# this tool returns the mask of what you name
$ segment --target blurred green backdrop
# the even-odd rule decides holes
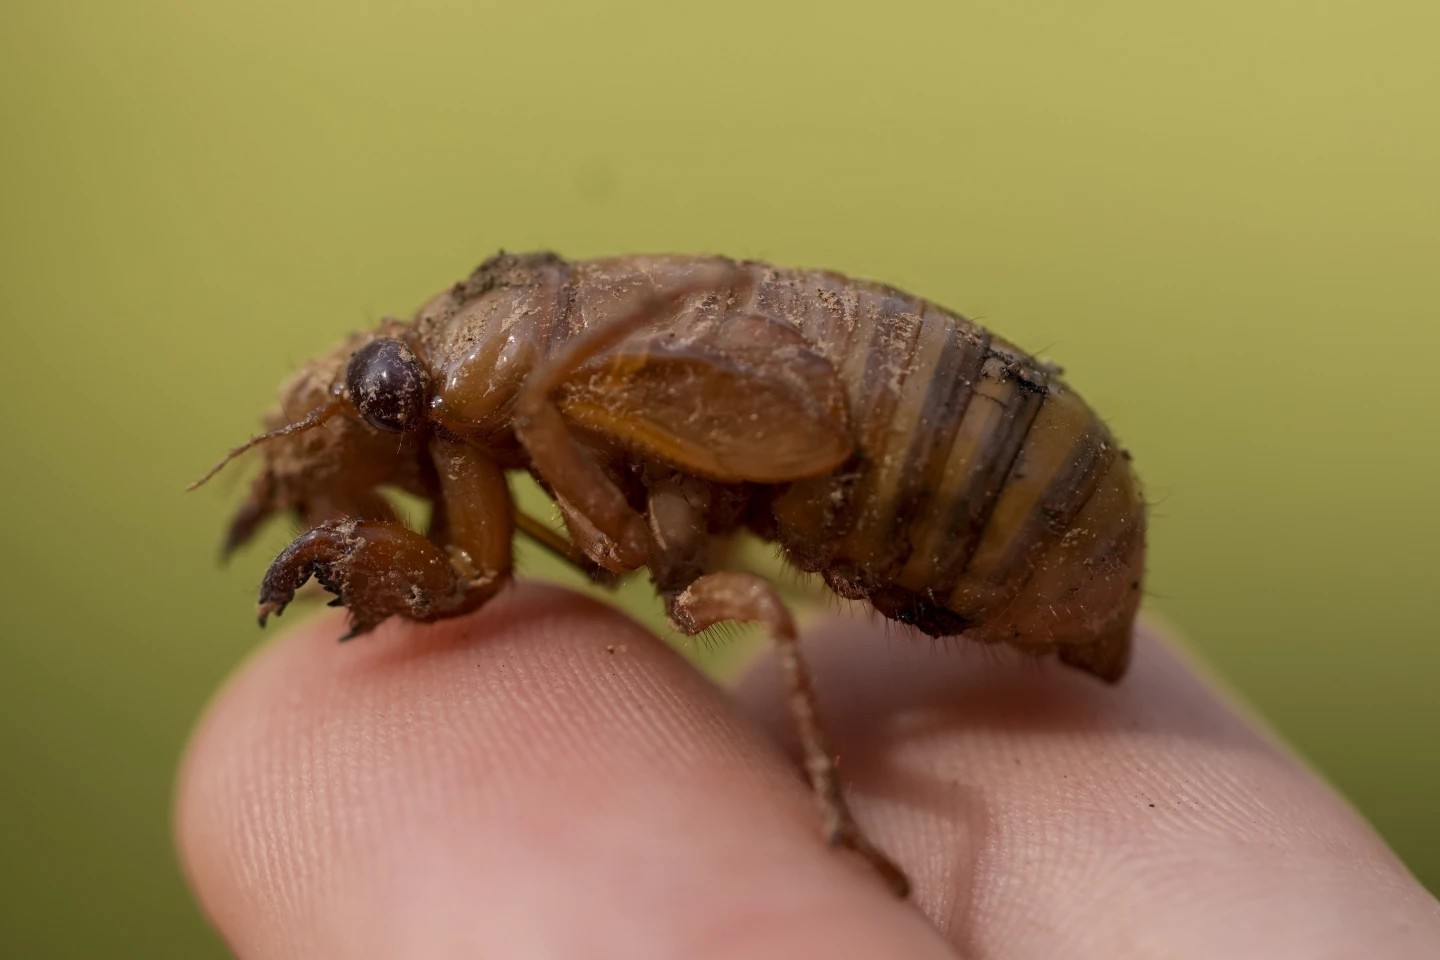
[[[173,866],[167,823],[172,773],[188,728],[214,686],[258,640],[249,612],[265,549],[219,572],[211,559],[235,478],[187,498],[180,488],[252,427],[284,374],[341,334],[410,308],[500,246],[568,253],[714,250],[883,278],[965,311],[1058,360],[1135,453],[1154,500],[1152,603],[1369,816],[1426,883],[1440,886],[1437,583],[1440,410],[1432,358],[1440,346],[1440,111],[1440,7],[1428,2],[1109,2],[545,3],[10,0],[0,10],[0,314],[3,318],[4,663],[0,668],[0,952],[7,956],[221,956]]]

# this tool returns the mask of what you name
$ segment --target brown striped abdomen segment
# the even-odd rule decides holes
[[[794,562],[819,573],[842,595],[870,600],[881,612],[938,636],[956,634],[1048,654],[1112,680],[1124,673],[1143,566],[1145,511],[1128,459],[1083,400],[1031,357],[956,314],[879,285],[857,283],[833,275],[785,271],[762,285],[757,304],[765,312],[793,319],[839,371],[846,390],[858,455],[844,471],[791,485],[774,503],[779,538]]]

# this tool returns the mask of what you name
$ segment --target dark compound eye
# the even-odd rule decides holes
[[[386,432],[399,433],[414,428],[420,421],[429,388],[429,378],[417,359],[403,342],[391,338],[381,338],[371,342],[355,353],[347,368],[346,385],[351,400],[365,420],[375,428]]]

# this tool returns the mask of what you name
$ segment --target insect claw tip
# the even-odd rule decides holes
[[[283,615],[286,604],[271,601],[261,602],[257,610],[257,621],[262,628],[266,626],[269,618],[272,614],[277,618]]]

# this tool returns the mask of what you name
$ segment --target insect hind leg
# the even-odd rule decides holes
[[[727,620],[758,622],[767,630],[773,640],[785,684],[787,705],[802,745],[805,769],[824,822],[825,839],[831,845],[854,850],[870,864],[897,896],[908,896],[910,884],[905,872],[867,838],[851,812],[840,783],[835,755],[825,736],[811,674],[802,657],[793,618],[772,584],[751,573],[717,572],[699,577],[682,591],[667,598],[667,609],[675,626],[690,635]]]

